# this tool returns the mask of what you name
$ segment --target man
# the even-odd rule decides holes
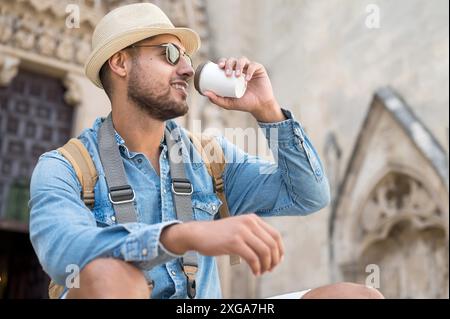
[[[198,269],[196,275],[196,298],[221,298],[220,285],[214,256],[233,254],[241,256],[256,276],[272,270],[283,259],[284,249],[280,233],[262,220],[259,216],[305,215],[319,210],[329,203],[329,186],[316,152],[301,126],[288,111],[281,109],[274,96],[269,78],[263,66],[244,57],[220,59],[219,64],[229,77],[234,69],[237,76],[245,74],[248,85],[246,93],[241,99],[220,98],[211,92],[206,93],[211,102],[223,108],[251,113],[262,128],[276,128],[278,135],[278,164],[273,174],[260,174],[261,169],[273,168],[274,164],[246,154],[221,137],[217,137],[227,159],[244,159],[239,161],[228,160],[223,176],[226,196],[232,217],[221,220],[214,220],[221,203],[215,195],[211,179],[203,164],[186,163],[186,174],[192,184],[193,221],[184,223],[177,221],[171,187],[171,174],[165,130],[173,131],[179,127],[171,120],[187,113],[188,107],[186,102],[188,82],[194,75],[190,57],[200,46],[199,36],[190,29],[174,27],[165,14],[156,6],[146,3],[125,6],[112,11],[99,22],[93,36],[93,51],[86,64],[86,74],[93,83],[103,88],[111,101],[115,138],[128,181],[134,191],[137,222],[118,224],[107,186],[98,147],[99,131],[104,119],[97,119],[92,128],[83,132],[79,137],[94,161],[99,177],[95,187],[95,206],[91,212],[80,198],[81,187],[71,164],[55,150],[41,156],[32,176],[30,234],[33,245],[45,271],[60,285],[64,285],[67,276],[66,267],[74,264],[80,267],[80,287],[67,290],[62,297],[73,298],[150,298],[149,281],[153,282],[152,298],[187,298],[187,281],[180,260],[186,252],[198,252]],[[365,287],[348,284],[341,284],[310,291],[306,297],[374,296],[373,292]]]

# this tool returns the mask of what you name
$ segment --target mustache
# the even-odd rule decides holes
[[[192,78],[193,77],[187,76],[179,76],[181,77],[176,77],[171,79],[170,82],[171,83],[176,82],[183,81],[188,83]]]

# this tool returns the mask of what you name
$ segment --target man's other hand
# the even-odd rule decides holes
[[[161,237],[161,242],[165,248],[174,253],[179,254],[183,254],[189,250],[196,251],[203,255],[211,256],[230,255],[239,255],[246,261],[255,275],[259,275],[272,270],[280,263],[284,255],[284,248],[281,235],[278,231],[268,224],[255,214],[249,214],[231,217],[215,221],[196,221],[180,224],[171,225],[163,230]]]

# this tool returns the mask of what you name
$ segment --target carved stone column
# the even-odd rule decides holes
[[[13,56],[12,56],[4,54],[0,55],[0,86],[7,86],[17,74],[20,61],[19,59]]]
[[[65,102],[73,106],[78,106],[80,103],[82,99],[81,93],[81,89],[79,83],[77,82],[79,77],[69,72],[63,80],[63,85],[65,86],[66,90],[64,97]]]

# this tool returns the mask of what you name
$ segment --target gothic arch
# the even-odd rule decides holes
[[[353,258],[340,265],[344,280],[365,283],[367,276],[366,269],[367,265],[376,265],[380,271],[379,288],[387,297],[396,298],[427,297],[442,298],[447,296],[448,260],[448,253],[447,230],[443,224],[443,213],[446,205],[433,196],[433,190],[429,188],[426,181],[418,178],[420,174],[411,175],[408,169],[398,169],[383,174],[358,210],[352,213],[351,244],[356,253]]]
[[[374,263],[380,267],[381,291],[389,297],[405,298],[438,297],[448,297],[448,187],[448,179],[444,173],[448,169],[444,153],[423,125],[413,114],[405,102],[390,89],[384,89],[377,92],[359,136],[330,218],[330,258],[333,281],[345,280],[364,283],[367,277],[366,266]],[[420,128],[427,140],[427,144],[419,141],[412,128]]]
[[[387,237],[391,229],[397,223],[406,220],[410,220],[417,228],[425,227],[429,224],[434,224],[446,233],[448,230],[443,227],[444,221],[443,215],[445,210],[445,203],[436,195],[437,191],[432,188],[426,177],[417,172],[413,169],[402,165],[392,165],[385,168],[379,173],[374,175],[374,180],[376,181],[370,189],[369,195],[361,201],[353,215],[355,216],[350,231],[353,237],[351,241],[361,243],[358,254],[361,255],[369,245],[373,242]]]

